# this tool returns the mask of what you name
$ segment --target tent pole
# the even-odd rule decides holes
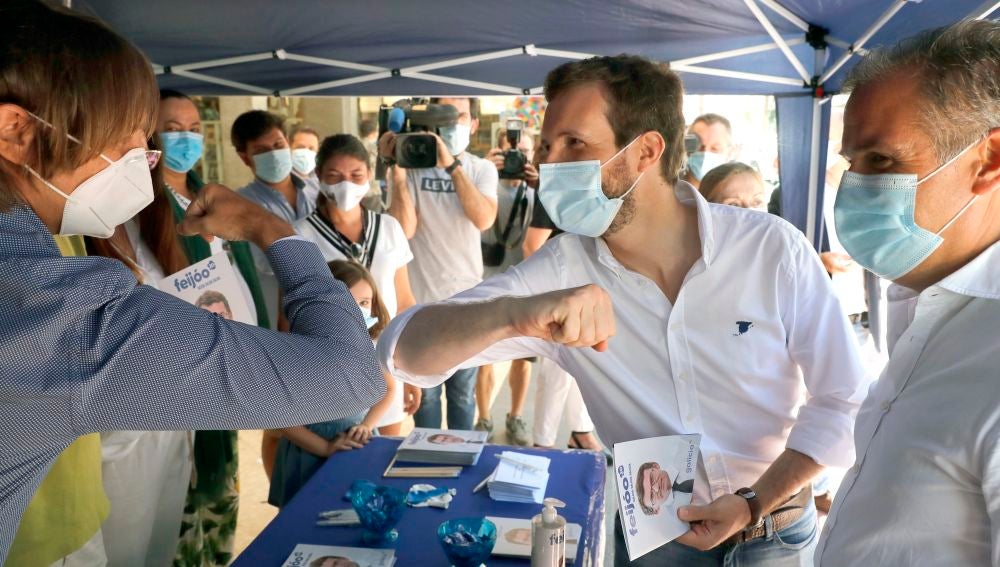
[[[758,81],[800,87],[804,84],[800,79],[768,75],[752,73],[748,73],[705,67],[686,65],[679,65],[671,64],[671,69],[675,71],[723,77]]]
[[[989,0],[972,12],[972,17],[977,20],[981,20],[988,17],[1000,7],[1000,1],[993,0]]]
[[[207,68],[225,66],[272,59],[276,58],[276,52],[271,51],[255,54],[218,59],[178,65],[172,65],[171,70],[176,73],[180,71],[192,71]]]
[[[181,69],[172,69],[170,73],[180,76],[241,90],[247,91],[251,93],[265,95],[274,95],[275,92],[267,89],[244,83],[223,79]]]
[[[800,61],[791,50],[783,39],[768,19],[756,4],[754,0],[744,0],[745,4],[778,47],[802,78],[805,83],[809,83],[811,78]]]
[[[279,56],[278,58],[283,60],[296,61],[331,67],[349,69],[374,73],[390,71],[389,69],[382,67],[332,59],[302,55],[284,52],[283,50],[278,50]]]
[[[524,55],[529,47],[533,49],[534,46],[525,46],[516,48],[447,60],[404,68],[400,69],[403,74],[414,73],[421,73],[428,71],[444,68],[470,64],[503,58]]]
[[[901,9],[911,0],[896,0],[863,34],[854,42],[849,50],[842,55],[836,61],[822,76],[819,81],[820,84],[827,82],[853,55],[860,48],[872,37]]]
[[[691,65],[756,53],[768,51],[775,49],[777,45],[773,43],[768,43],[749,47],[713,53],[676,60],[670,62],[671,66],[676,65]],[[804,38],[797,38],[786,41],[786,45],[791,46],[799,45],[805,43]]]
[[[336,80],[318,84],[304,86],[286,90],[281,92],[281,96],[296,96],[312,92],[344,86],[389,78],[393,76],[391,71],[387,70],[381,72],[368,74],[360,76]]]
[[[819,167],[821,140],[821,111],[820,100],[812,97],[812,124],[810,148],[810,158],[806,226],[806,232],[809,239],[818,250],[819,240],[817,232],[817,222],[816,207],[818,195]]]

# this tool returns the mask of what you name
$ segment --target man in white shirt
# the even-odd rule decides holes
[[[889,363],[859,412],[855,435],[857,459],[839,489],[816,554],[818,566],[829,567],[867,565],[1000,566],[1000,274],[1000,22],[965,21],[946,28],[925,32],[896,46],[868,54],[851,73],[845,86],[852,91],[846,112],[842,151],[852,165],[841,181],[835,211],[839,239],[854,260],[895,284],[889,290]]]
[[[395,319],[377,347],[384,367],[400,379],[426,386],[440,383],[453,369],[536,355],[553,359],[576,378],[602,438],[610,443],[662,435],[701,433],[701,458],[694,486],[695,506],[681,508],[680,519],[694,523],[691,531],[632,565],[700,564],[809,565],[815,538],[815,512],[807,487],[824,465],[844,466],[852,461],[851,427],[865,387],[853,337],[814,250],[790,224],[760,212],[707,203],[693,187],[676,179],[683,160],[682,85],[668,68],[631,55],[570,62],[550,72],[546,84],[547,108],[541,142],[540,198],[557,225],[571,233],[552,239],[526,261],[445,302],[414,308]],[[616,559],[627,564],[623,540],[618,538]]]
[[[481,232],[492,226],[497,214],[498,173],[493,163],[466,152],[471,136],[478,128],[478,101],[470,98],[442,98],[430,100],[432,104],[453,105],[458,111],[457,125],[439,128],[437,168],[405,170],[395,165],[392,169],[392,198],[388,212],[399,221],[410,242],[414,258],[409,268],[412,291],[418,304],[439,301],[479,284],[483,275]],[[446,382],[448,428],[470,430],[474,426],[476,369],[469,368],[456,371]],[[413,416],[417,427],[440,428],[442,423],[441,385],[437,384],[425,389],[420,408]],[[381,156],[393,156],[394,136],[389,132],[382,141]]]

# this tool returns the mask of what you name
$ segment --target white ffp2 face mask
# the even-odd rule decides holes
[[[346,180],[333,184],[320,183],[320,192],[328,198],[333,200],[337,208],[342,211],[347,211],[352,210],[359,205],[361,201],[370,189],[369,184],[359,184]]]
[[[151,175],[144,148],[134,148],[115,162],[101,154],[102,158],[109,163],[107,167],[84,181],[70,194],[59,189],[26,164],[25,169],[42,183],[66,199],[59,234],[91,236],[98,238],[108,238],[112,236],[116,227],[127,222],[153,201],[154,193]]]

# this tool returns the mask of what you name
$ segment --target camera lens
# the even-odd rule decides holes
[[[397,161],[401,167],[408,168],[425,168],[434,167],[437,162],[437,144],[435,138],[430,135],[418,135],[408,135],[397,142]]]

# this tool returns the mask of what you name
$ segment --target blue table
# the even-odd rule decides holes
[[[497,502],[490,499],[486,488],[473,495],[472,489],[496,467],[498,460],[492,455],[508,449],[552,458],[546,496],[558,498],[568,505],[561,512],[568,522],[580,524],[583,529],[575,566],[597,565],[603,549],[604,496],[606,465],[602,454],[585,451],[566,451],[487,445],[476,467],[466,467],[460,477],[452,479],[381,478],[400,442],[398,438],[374,438],[364,449],[334,454],[232,565],[236,567],[276,567],[282,565],[298,543],[362,547],[360,527],[316,527],[315,522],[319,511],[351,507],[343,497],[353,480],[362,479],[406,490],[413,484],[425,483],[457,489],[458,493],[448,510],[429,508],[409,508],[398,526],[399,538],[391,547],[396,549],[397,567],[446,566],[448,562],[437,540],[436,531],[440,523],[450,518],[491,516],[529,518],[541,512],[541,505]],[[494,557],[489,562],[490,567],[527,566],[528,560]]]

